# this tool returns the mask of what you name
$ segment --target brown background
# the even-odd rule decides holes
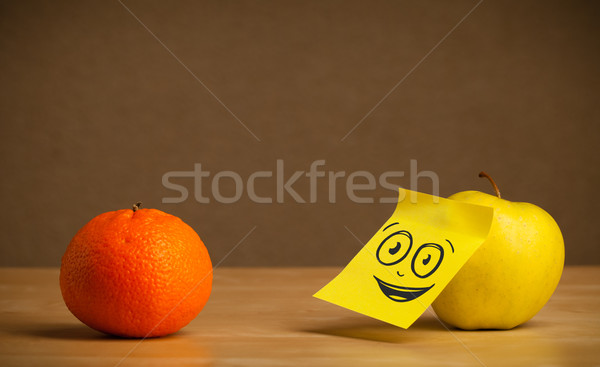
[[[327,203],[327,183],[320,183],[317,204],[298,204],[287,195],[284,203],[256,204],[245,195],[235,204],[200,204],[191,197],[181,204],[161,204],[162,197],[177,196],[160,183],[163,173],[174,170],[192,170],[195,162],[213,173],[232,169],[245,179],[256,170],[275,171],[276,159],[284,159],[286,179],[296,170],[307,170],[313,160],[326,159],[325,171],[368,170],[377,176],[386,170],[409,170],[410,159],[417,159],[419,170],[432,170],[439,175],[441,196],[471,188],[491,192],[488,183],[475,177],[483,168],[495,177],[506,199],[536,203],[554,216],[564,232],[568,264],[599,264],[598,174],[600,29],[598,2],[484,1],[344,141],[340,141],[477,3],[473,1],[276,1],[154,2],[126,0],[125,4],[261,141],[252,136],[119,2],[4,2],[0,3],[1,157],[0,265],[56,265],[74,233],[94,216],[105,211],[127,208],[137,200],[181,217],[201,234],[216,264],[256,225],[254,232],[222,262],[227,265],[343,265],[361,248],[344,225],[365,242],[390,215],[394,204],[355,204],[343,195],[343,182],[338,187],[338,203]],[[257,192],[262,195],[275,196],[275,179],[257,182]],[[307,200],[308,188],[305,180],[293,187]],[[431,184],[424,179],[418,190],[431,193]],[[379,187],[374,196],[389,196],[389,191]],[[231,187],[223,186],[222,194],[231,195]],[[409,177],[397,181],[408,187]],[[180,181],[192,190],[191,180]]]

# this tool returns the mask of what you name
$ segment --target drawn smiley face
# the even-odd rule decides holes
[[[436,243],[426,243],[422,244],[412,253],[413,238],[410,232],[405,230],[398,230],[393,226],[400,225],[396,222],[386,226],[383,230],[384,233],[389,232],[379,245],[376,252],[376,257],[380,264],[384,265],[388,270],[392,269],[402,279],[406,274],[401,272],[396,268],[406,269],[406,266],[402,266],[405,260],[411,260],[410,267],[412,273],[416,278],[425,279],[433,275],[438,269],[442,263],[444,258],[444,247]],[[386,282],[374,275],[374,277],[380,289],[385,296],[396,302],[405,302],[413,300],[421,296],[435,286],[435,283],[424,287],[409,287]],[[453,253],[454,249],[452,243],[446,239]],[[412,254],[412,258],[408,256]]]

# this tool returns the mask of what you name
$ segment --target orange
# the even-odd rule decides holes
[[[156,337],[174,333],[186,325],[197,316],[208,300],[212,286],[212,265],[207,249],[196,232],[179,218],[155,209],[139,209],[139,203],[131,209],[108,212],[97,216],[78,231],[68,246],[62,260],[60,275],[60,285],[64,301],[71,312],[86,325],[104,333],[126,337]]]

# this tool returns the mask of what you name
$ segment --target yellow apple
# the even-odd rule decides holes
[[[531,319],[548,301],[558,284],[562,273],[564,262],[564,244],[561,232],[557,224],[549,214],[538,206],[528,203],[512,202],[502,199],[496,185],[488,175],[482,172],[479,177],[487,177],[495,188],[497,196],[475,191],[459,192],[449,197],[454,200],[493,207],[494,215],[489,235],[487,239],[452,280],[433,303],[433,308],[442,321],[462,329],[511,329]]]

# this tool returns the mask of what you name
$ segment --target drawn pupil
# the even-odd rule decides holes
[[[423,259],[422,263],[424,264],[422,265],[426,265],[430,262],[431,258],[431,254],[428,254],[427,258]]]
[[[401,243],[399,242],[397,242],[395,247],[389,249],[389,253],[390,255],[394,255],[399,251],[401,247]]]

